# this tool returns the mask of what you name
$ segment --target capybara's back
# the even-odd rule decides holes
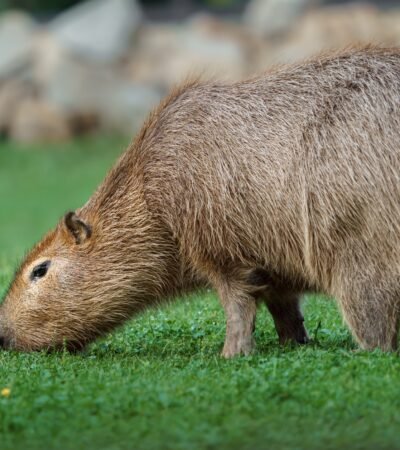
[[[396,346],[400,295],[400,56],[399,50],[369,48],[320,57],[294,66],[278,68],[260,77],[229,85],[214,83],[192,83],[177,90],[151,115],[135,141],[87,204],[74,215],[64,219],[64,225],[79,243],[78,234],[83,232],[87,257],[96,256],[98,265],[109,256],[110,273],[100,277],[92,272],[97,294],[109,312],[116,308],[121,316],[131,315],[136,308],[125,306],[141,291],[137,287],[141,282],[143,298],[152,303],[177,291],[190,288],[194,279],[210,283],[217,289],[227,316],[227,334],[223,354],[228,356],[251,351],[257,302],[264,301],[272,314],[281,341],[294,340],[305,343],[307,336],[299,306],[299,296],[308,289],[337,297],[349,325],[363,348],[391,349]],[[51,235],[48,244],[41,244],[28,261],[36,261],[55,238]],[[113,239],[104,239],[105,230],[112,230]],[[108,287],[115,279],[114,289],[100,289],[97,283]],[[104,331],[118,322],[109,318]],[[22,295],[15,287],[10,297]],[[137,290],[127,289],[130,282]]]

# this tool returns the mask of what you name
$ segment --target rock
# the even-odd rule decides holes
[[[68,121],[71,131],[74,136],[84,135],[88,133],[91,133],[95,131],[99,131],[100,126],[98,114],[92,113],[76,112],[76,113],[68,115]]]
[[[62,48],[49,34],[41,36],[41,44],[37,48],[37,59],[35,69],[35,77],[41,89],[41,95],[48,102],[56,106],[68,116],[74,130],[83,131],[88,128],[99,126],[104,130],[131,134],[150,110],[160,99],[160,95],[157,90],[145,83],[137,83],[124,76],[119,66],[114,64],[96,63],[81,58]]]
[[[27,15],[21,12],[9,12],[0,16],[0,79],[4,79],[13,76],[28,67],[32,59],[33,40],[36,30],[36,26],[33,20]]]
[[[93,64],[87,61],[77,57],[61,48],[53,49],[49,52],[43,51],[43,58],[38,58],[37,63],[37,79],[41,86],[43,97],[51,103],[56,105],[61,109],[69,113],[80,112],[87,114],[96,113],[100,97],[103,93],[105,86],[112,81],[115,76],[113,69],[107,65]]]
[[[400,8],[394,8],[393,10],[389,10],[386,14],[382,14],[382,17],[380,26],[381,34],[385,35],[384,41],[387,45],[400,46]]]
[[[293,27],[280,40],[266,46],[265,51],[258,58],[258,71],[276,62],[283,63],[290,63],[310,57],[320,52],[343,48],[356,44],[363,45],[375,42],[386,45],[397,45],[400,41],[399,15],[393,11],[383,12],[369,4],[356,4],[327,6],[311,10],[298,19]]]
[[[27,143],[57,142],[69,139],[71,135],[67,119],[58,108],[42,100],[34,99],[26,99],[18,107],[10,128],[10,138],[18,142]]]
[[[12,121],[20,104],[23,100],[32,96],[34,92],[33,86],[26,82],[16,79],[4,82],[0,87],[0,134],[4,135],[8,135]]]
[[[311,3],[315,4],[316,0],[251,0],[246,9],[243,18],[246,25],[255,33],[265,36],[272,36],[286,32],[295,22],[296,20],[305,10]]]
[[[190,76],[198,76],[213,77],[223,80],[235,80],[247,74],[247,68],[244,50],[240,41],[232,36],[203,26],[198,26],[190,22],[183,25],[151,25],[142,30],[138,37],[136,49],[132,56],[128,71],[130,76],[135,82],[151,84],[165,91]]]
[[[50,25],[50,29],[62,47],[85,58],[98,61],[111,62],[123,57],[130,46],[132,38],[142,18],[141,10],[136,0],[92,0],[72,8],[58,16]]]
[[[101,99],[101,104],[99,104],[103,129],[130,135],[139,129],[148,113],[158,104],[161,98],[160,93],[150,86],[140,85],[127,81],[121,81],[115,80],[115,82],[109,84],[102,94]]]
[[[356,43],[358,44],[374,42],[377,36],[383,37],[382,30],[380,30],[381,13],[373,6],[365,4],[352,4],[345,6],[331,6],[318,9],[310,12],[302,17],[295,26],[290,37],[293,44],[298,48],[303,47],[304,57],[324,49],[330,49],[344,47]]]

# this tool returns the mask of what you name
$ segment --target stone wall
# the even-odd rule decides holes
[[[61,14],[47,24],[39,24],[26,14],[19,12],[7,12],[0,17],[0,133],[3,137],[25,142],[40,142],[66,140],[74,135],[101,130],[105,132],[133,134],[151,108],[176,84],[191,76],[211,77],[229,81],[253,75],[274,64],[292,62],[309,56],[322,50],[343,47],[352,44],[373,43],[391,45],[400,45],[400,8],[382,11],[366,3],[357,3],[338,6],[320,6],[317,0],[252,0],[242,17],[225,20],[205,15],[197,15],[179,23],[149,23],[134,0],[91,0]]]

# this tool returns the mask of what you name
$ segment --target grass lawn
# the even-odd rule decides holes
[[[224,317],[213,292],[203,292],[160,310],[150,311],[78,355],[63,353],[48,355],[44,353],[26,354],[0,351],[0,391],[7,387],[12,391],[8,397],[0,396],[0,450],[45,449],[169,449],[173,450],[222,449],[400,449],[400,360],[397,354],[369,353],[357,351],[334,303],[321,298],[308,298],[304,306],[307,326],[315,342],[305,347],[279,347],[271,321],[264,310],[259,312],[256,335],[257,351],[253,356],[226,361],[219,357],[224,335]],[[59,146],[22,148],[0,143],[0,299],[4,293],[18,260],[26,249],[57,221],[60,215],[85,201],[127,142],[122,139],[95,138]]]

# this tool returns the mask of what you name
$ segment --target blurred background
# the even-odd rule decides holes
[[[178,82],[195,74],[226,80],[235,80],[261,72],[274,64],[291,62],[305,58],[322,50],[372,42],[377,44],[396,45],[400,43],[400,1],[268,0],[89,0],[0,0],[0,139],[26,143],[64,142],[75,136],[101,132],[132,136],[149,110]]]

